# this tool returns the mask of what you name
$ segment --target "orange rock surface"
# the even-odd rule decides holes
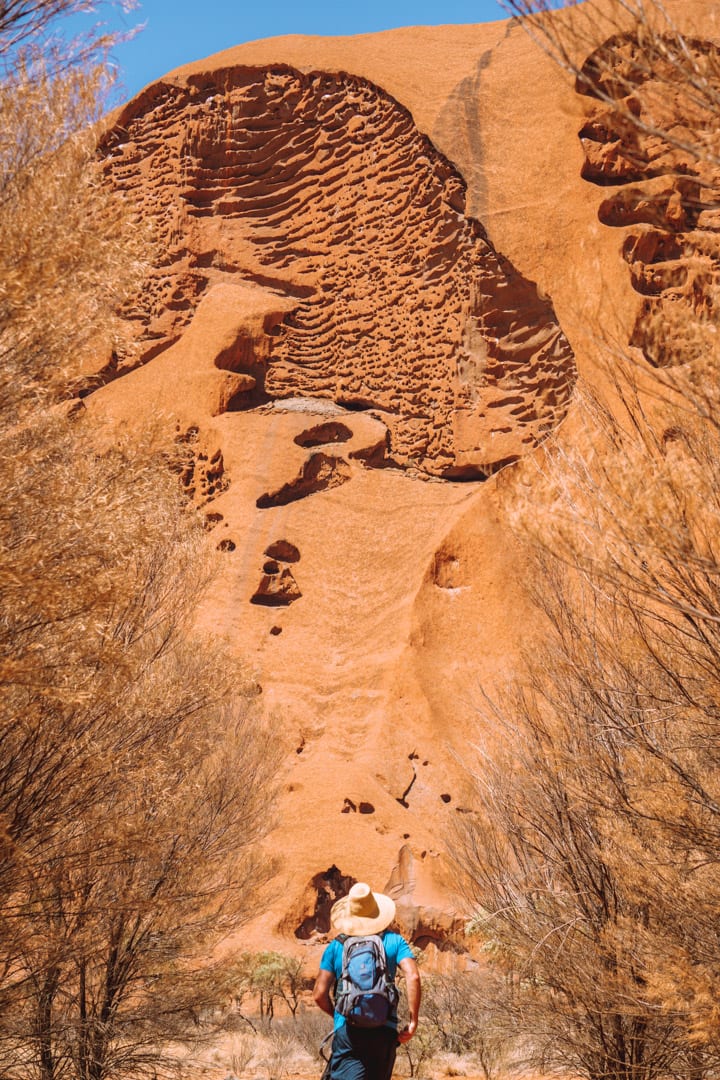
[[[188,457],[183,483],[207,515],[210,541],[222,554],[222,567],[202,615],[211,632],[228,637],[262,690],[257,706],[274,724],[286,753],[283,796],[269,846],[282,860],[273,903],[242,940],[318,958],[332,899],[358,878],[397,896],[401,923],[418,944],[444,949],[464,919],[443,854],[454,819],[468,809],[462,763],[483,732],[477,721],[486,693],[517,676],[519,655],[543,629],[525,593],[526,561],[511,519],[520,506],[549,512],[535,492],[536,463],[545,439],[573,442],[578,433],[573,403],[577,379],[597,380],[598,328],[612,341],[644,349],[650,362],[664,362],[643,335],[652,308],[694,298],[703,283],[687,283],[688,246],[698,258],[714,223],[692,217],[692,180],[680,184],[664,148],[645,146],[628,161],[606,110],[574,85],[514,20],[486,25],[406,29],[348,39],[286,37],[241,46],[182,68],[142,92],[114,117],[101,143],[109,181],[137,198],[161,241],[162,255],[128,313],[138,342],[137,358],[118,364],[115,379],[86,397],[87,421],[117,431],[153,424],[159,439],[182,440]],[[668,7],[701,49],[720,36],[720,5],[696,0],[668,0]]]

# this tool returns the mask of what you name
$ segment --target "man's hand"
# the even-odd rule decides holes
[[[398,1043],[401,1044],[407,1043],[413,1036],[417,1028],[417,1024],[416,1021],[411,1020],[405,1028],[398,1032]]]

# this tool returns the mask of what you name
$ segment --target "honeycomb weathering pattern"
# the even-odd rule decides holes
[[[380,89],[355,75],[319,73],[304,74],[282,65],[266,69],[237,67],[190,79],[187,85],[157,83],[129,105],[101,146],[110,180],[121,189],[140,189],[143,211],[153,219],[165,253],[130,310],[147,359],[178,337],[205,289],[234,275],[296,296],[298,306],[276,331],[267,363],[238,355],[235,367],[256,376],[257,392],[230,406],[237,409],[291,396],[328,398],[350,409],[377,409],[390,431],[390,452],[396,463],[447,478],[478,478],[533,448],[565,415],[576,377],[574,358],[549,302],[492,247],[478,221],[465,217],[465,186],[461,176],[415,126],[410,113]]]
[[[600,205],[599,218],[604,225],[629,228],[621,251],[630,268],[632,286],[644,299],[629,343],[641,349],[651,365],[666,366],[693,359],[695,348],[687,333],[688,324],[711,315],[720,280],[720,262],[717,238],[720,230],[720,175],[712,149],[717,128],[717,95],[720,91],[720,50],[711,42],[693,39],[660,38],[652,56],[632,33],[613,36],[587,58],[577,83],[577,92],[598,99],[579,134],[586,154],[582,177],[599,186],[618,189]],[[693,84],[706,79],[707,95]],[[637,117],[638,123],[628,122],[627,110]]]

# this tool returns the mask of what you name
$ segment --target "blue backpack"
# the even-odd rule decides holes
[[[341,935],[336,939],[343,943],[342,964],[342,973],[336,987],[335,1008],[352,1025],[368,1028],[383,1026],[395,1013],[400,994],[389,975],[386,955],[382,939],[377,935],[362,937],[349,937]]]

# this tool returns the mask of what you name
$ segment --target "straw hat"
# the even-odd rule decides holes
[[[380,893],[374,893],[367,884],[358,881],[350,890],[348,895],[336,901],[331,910],[330,919],[333,930],[351,936],[360,936],[379,933],[391,923],[395,915],[395,902],[389,897]]]

